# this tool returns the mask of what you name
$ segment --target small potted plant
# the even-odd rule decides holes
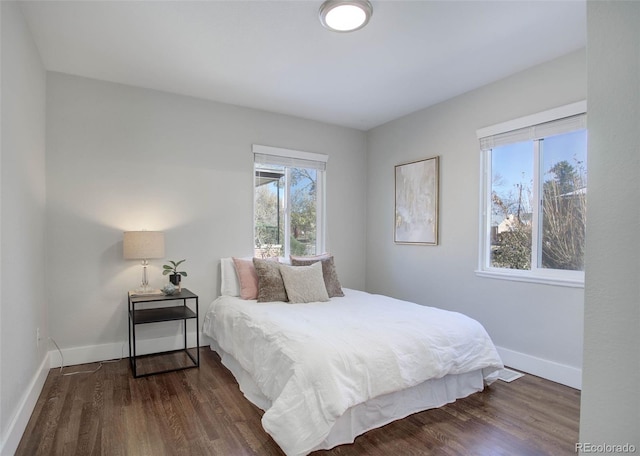
[[[170,264],[163,265],[163,275],[167,275],[170,274],[169,279],[172,284],[176,286],[180,291],[181,287],[180,284],[182,276],[187,277],[187,272],[183,271],[178,271],[179,265],[186,261],[185,259],[178,261],[169,261]]]

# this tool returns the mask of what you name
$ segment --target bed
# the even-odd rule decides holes
[[[265,412],[262,418],[263,426],[288,456],[304,455],[316,450],[353,442],[358,435],[416,412],[441,406],[481,390],[495,379],[502,363],[488,334],[478,322],[461,314],[355,290],[341,289],[344,296],[297,304],[282,301],[264,302],[232,295],[223,285],[223,294],[212,303],[204,318],[203,333],[210,338],[211,348],[220,354],[223,363],[234,375],[245,397]]]

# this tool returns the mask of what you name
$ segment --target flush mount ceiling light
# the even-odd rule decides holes
[[[367,0],[327,0],[321,5],[319,13],[320,19],[323,26],[333,31],[342,32],[348,32],[357,30],[363,27],[368,23],[373,11],[371,3]]]

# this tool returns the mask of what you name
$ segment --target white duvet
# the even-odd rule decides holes
[[[345,296],[321,303],[293,304],[279,302],[265,303],[224,296],[215,300],[205,318],[204,332],[216,341],[222,350],[233,356],[271,402],[262,419],[263,426],[288,456],[306,454],[324,440],[337,418],[352,406],[381,395],[411,387],[430,379],[482,369],[486,378],[503,365],[485,329],[476,321],[461,314],[353,290],[345,289]]]

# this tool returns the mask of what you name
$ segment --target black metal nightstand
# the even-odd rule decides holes
[[[162,295],[139,296],[129,292],[128,297],[129,329],[129,359],[134,378],[186,369],[199,367],[199,309],[198,296],[184,287],[181,292],[170,296]],[[166,351],[153,353],[140,356],[136,355],[136,325],[154,323],[176,320],[183,320],[184,349]],[[179,353],[187,355],[182,357],[188,362],[181,362],[173,359],[173,366],[138,374],[138,358],[147,357],[156,357]],[[196,326],[196,338],[195,357],[187,346],[187,321],[195,318]],[[147,303],[167,303],[171,305],[171,301],[182,301],[182,305],[174,305],[140,308],[136,309],[136,305]],[[187,304],[187,300],[195,300],[195,312]]]

